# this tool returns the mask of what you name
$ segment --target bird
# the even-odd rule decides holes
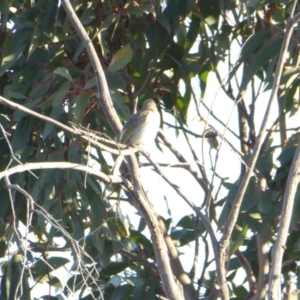
[[[219,143],[217,139],[217,133],[212,129],[207,129],[204,134],[204,136],[209,144],[212,150],[212,148],[214,149],[218,149],[219,145]]]
[[[120,135],[119,142],[128,146],[138,146],[143,148],[154,140],[156,136],[160,126],[160,115],[154,100],[148,98],[143,104],[142,109],[135,114],[131,116],[129,120],[125,124]]]
[[[161,120],[159,111],[158,110],[155,101],[151,99],[147,99],[143,104],[142,109],[135,114],[131,116],[124,126],[122,130],[119,138],[119,142],[128,146],[136,147],[140,147],[145,149],[149,143],[153,142],[156,136],[159,129]],[[121,164],[124,158],[123,156],[119,155],[115,162],[114,166],[111,173],[115,176],[118,169],[119,170]]]

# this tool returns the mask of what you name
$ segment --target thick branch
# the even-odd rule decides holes
[[[253,296],[253,300],[261,300],[265,299],[267,288],[268,277],[270,270],[269,260],[268,256],[269,250],[269,233],[265,232],[266,233],[258,233],[257,236],[257,247],[259,267],[259,272],[257,282],[257,291],[254,297]]]
[[[154,249],[155,253],[156,260],[159,272],[162,280],[163,288],[169,299],[175,300],[184,299],[183,294],[182,287],[175,282],[173,273],[171,268],[169,255],[168,254],[167,247],[164,240],[163,233],[160,227],[159,222],[152,204],[148,199],[146,194],[138,178],[139,178],[137,161],[132,154],[129,160],[128,158],[128,163],[131,175],[134,182],[133,189],[129,190],[132,196],[133,204],[135,208],[139,211],[144,218],[147,225],[150,231]]]
[[[225,272],[223,268],[220,268],[221,264],[220,263],[218,254],[219,250],[218,243],[210,221],[208,217],[200,211],[200,210],[189,198],[179,186],[173,184],[171,180],[164,174],[158,164],[154,161],[151,158],[147,153],[143,152],[144,155],[155,168],[156,170],[164,179],[185,201],[193,210],[196,214],[197,218],[201,220],[206,228],[209,235],[211,239],[213,251],[215,256],[216,264],[217,280],[220,287],[221,291],[224,300],[228,300],[229,296],[227,287],[226,282]]]
[[[98,95],[99,102],[104,113],[113,130],[118,137],[120,133],[122,126],[118,116],[113,106],[108,87],[105,75],[103,69],[101,65],[94,47],[88,35],[68,0],[62,0],[62,3],[67,14],[72,23],[81,39],[87,51],[95,72],[99,97]]]
[[[105,145],[96,141],[98,140],[105,141],[105,139],[98,136],[91,132],[85,132],[79,128],[72,128],[58,121],[29,109],[24,106],[20,104],[15,103],[1,96],[0,97],[0,103],[18,111],[18,110],[29,114],[47,122],[51,123],[61,128],[66,131],[71,133],[77,136],[91,144],[100,148],[101,149],[109,152],[116,155],[122,155],[124,156],[129,155],[137,151],[137,150],[133,148],[126,149],[120,150],[122,149],[114,149]]]
[[[138,165],[135,156],[131,155],[128,159],[128,166],[133,186],[134,203],[133,204],[141,213],[145,219],[151,233],[156,258],[164,290],[168,298],[172,300],[183,299],[183,297],[179,287],[176,283],[172,273],[166,247],[163,239],[163,235],[159,227],[158,221],[155,215],[152,205],[147,197],[147,194],[145,193],[139,178]],[[108,121],[113,129],[116,135],[119,136],[122,127],[119,119],[113,107],[104,73],[93,45],[68,0],[62,0],[62,3],[68,15],[81,38],[88,52],[95,71],[99,95],[99,101]]]

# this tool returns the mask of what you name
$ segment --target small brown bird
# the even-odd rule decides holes
[[[217,134],[214,130],[210,129],[209,129],[205,131],[204,136],[209,144],[210,144],[211,148],[218,149],[219,145],[219,143],[217,139]]]
[[[159,129],[160,123],[160,115],[155,102],[151,99],[147,99],[143,104],[142,109],[135,114],[131,116],[124,126],[119,139],[120,143],[130,146],[139,146],[143,148],[149,143],[153,142],[156,136]],[[116,160],[114,166],[112,170],[112,174],[115,175],[121,164],[124,158],[121,154]]]

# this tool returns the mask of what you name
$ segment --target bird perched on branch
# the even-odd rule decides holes
[[[120,135],[119,142],[126,145],[136,147],[140,147],[144,148],[149,143],[153,142],[156,136],[159,129],[160,123],[160,115],[155,102],[151,99],[147,99],[143,104],[142,109],[135,114],[131,116],[124,126]],[[123,156],[119,156],[116,161],[112,171],[114,175],[119,168],[123,160]]]
[[[216,132],[212,129],[208,128],[210,129],[208,129],[204,132],[204,136],[209,144],[211,148],[218,149],[219,145],[217,137],[218,136]]]
[[[135,114],[127,121],[122,130],[119,141],[123,144],[130,146],[140,146],[142,147],[155,139],[160,125],[160,115],[157,109],[156,104],[153,99],[147,99],[143,104],[142,109]]]

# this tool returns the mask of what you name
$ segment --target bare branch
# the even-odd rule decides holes
[[[23,111],[23,112],[27,113],[47,122],[49,122],[61,128],[66,131],[78,136],[93,145],[98,147],[103,150],[107,151],[113,154],[126,156],[131,154],[137,151],[136,149],[132,148],[122,150],[120,149],[114,149],[96,141],[99,140],[111,144],[111,141],[99,136],[92,132],[86,131],[81,128],[72,128],[61,123],[51,118],[44,115],[38,113],[19,104],[17,104],[1,96],[0,97],[0,103],[6,105],[15,110]],[[120,143],[118,147],[123,147]]]
[[[80,21],[72,7],[69,0],[62,0],[62,3],[69,18],[73,24],[82,41],[83,42],[88,53],[95,72],[97,82],[99,97],[98,95],[99,102],[107,119],[116,135],[119,136],[122,126],[120,121],[113,106],[108,87],[107,83],[106,78],[94,47],[89,37]]]
[[[245,271],[249,285],[249,293],[250,295],[255,293],[256,291],[256,280],[250,265],[248,261],[244,256],[238,249],[236,252],[236,254],[238,259],[241,265]]]
[[[157,220],[154,216],[152,206],[144,191],[139,178],[138,165],[135,156],[131,155],[128,159],[128,166],[133,185],[133,204],[143,215],[150,230],[154,244],[154,248],[156,256],[158,267],[162,281],[163,287],[166,294],[170,299],[182,299],[182,294],[179,287],[176,283],[172,274],[165,244],[164,243],[162,234],[160,231]],[[88,52],[93,65],[96,76],[98,88],[100,104],[108,120],[116,135],[119,136],[122,127],[119,119],[113,107],[108,88],[105,76],[93,45],[68,0],[62,0],[62,3],[68,15],[81,38]]]
[[[270,267],[268,255],[269,251],[269,241],[268,236],[269,238],[270,233],[266,232],[264,233],[257,233],[257,238],[256,236],[257,244],[257,253],[259,265],[259,272],[257,280],[257,291],[254,297],[253,296],[253,300],[257,300],[264,299],[266,295],[267,289],[268,280],[268,276],[270,272]]]
[[[193,176],[195,178],[206,194],[206,196],[209,192],[207,185],[203,179],[197,171],[197,170],[193,168],[191,164],[189,164],[180,152],[170,143],[165,135],[160,131],[158,133],[158,137],[160,137],[164,143],[172,152],[177,158],[181,163],[183,163],[187,164],[187,168],[188,170]]]
[[[71,169],[85,172],[94,176],[104,182],[112,184],[119,184],[123,182],[122,177],[118,176],[109,176],[102,172],[96,170],[87,166],[79,164],[66,162],[40,162],[38,163],[28,163],[10,168],[4,171],[0,172],[0,181],[4,177],[12,175],[16,173],[19,173],[31,170],[54,169]]]
[[[27,208],[35,206],[39,209],[35,210],[31,209],[30,214],[34,213],[41,214],[51,225],[59,230],[63,235],[66,239],[70,241],[74,252],[77,258],[78,263],[79,261],[78,268],[81,273],[86,275],[86,278],[84,275],[83,278],[84,282],[82,283],[87,287],[89,285],[85,279],[90,278],[93,283],[97,288],[98,286],[95,278],[96,277],[92,275],[92,271],[93,272],[98,275],[99,275],[97,268],[94,265],[89,271],[82,259],[80,259],[83,255],[87,257],[93,262],[93,259],[79,244],[76,240],[71,237],[70,235],[44,208],[36,203],[30,195],[23,189],[20,186],[8,184],[8,189],[15,189],[24,195],[29,203]],[[26,255],[26,251],[31,251],[30,248],[26,248],[26,250],[24,253],[24,258]],[[98,288],[100,294],[103,292]],[[48,263],[44,261],[46,264]]]
[[[198,207],[194,204],[179,186],[173,184],[171,180],[164,174],[158,164],[154,161],[153,161],[149,155],[141,150],[141,151],[150,162],[152,163],[156,170],[166,181],[185,201],[194,211],[197,217],[202,221],[208,232],[210,236],[215,257],[216,262],[217,276],[217,280],[223,295],[224,300],[228,300],[229,298],[228,290],[226,284],[225,272],[220,267],[220,263],[218,254],[219,250],[218,243],[210,221],[208,217],[202,213]]]

